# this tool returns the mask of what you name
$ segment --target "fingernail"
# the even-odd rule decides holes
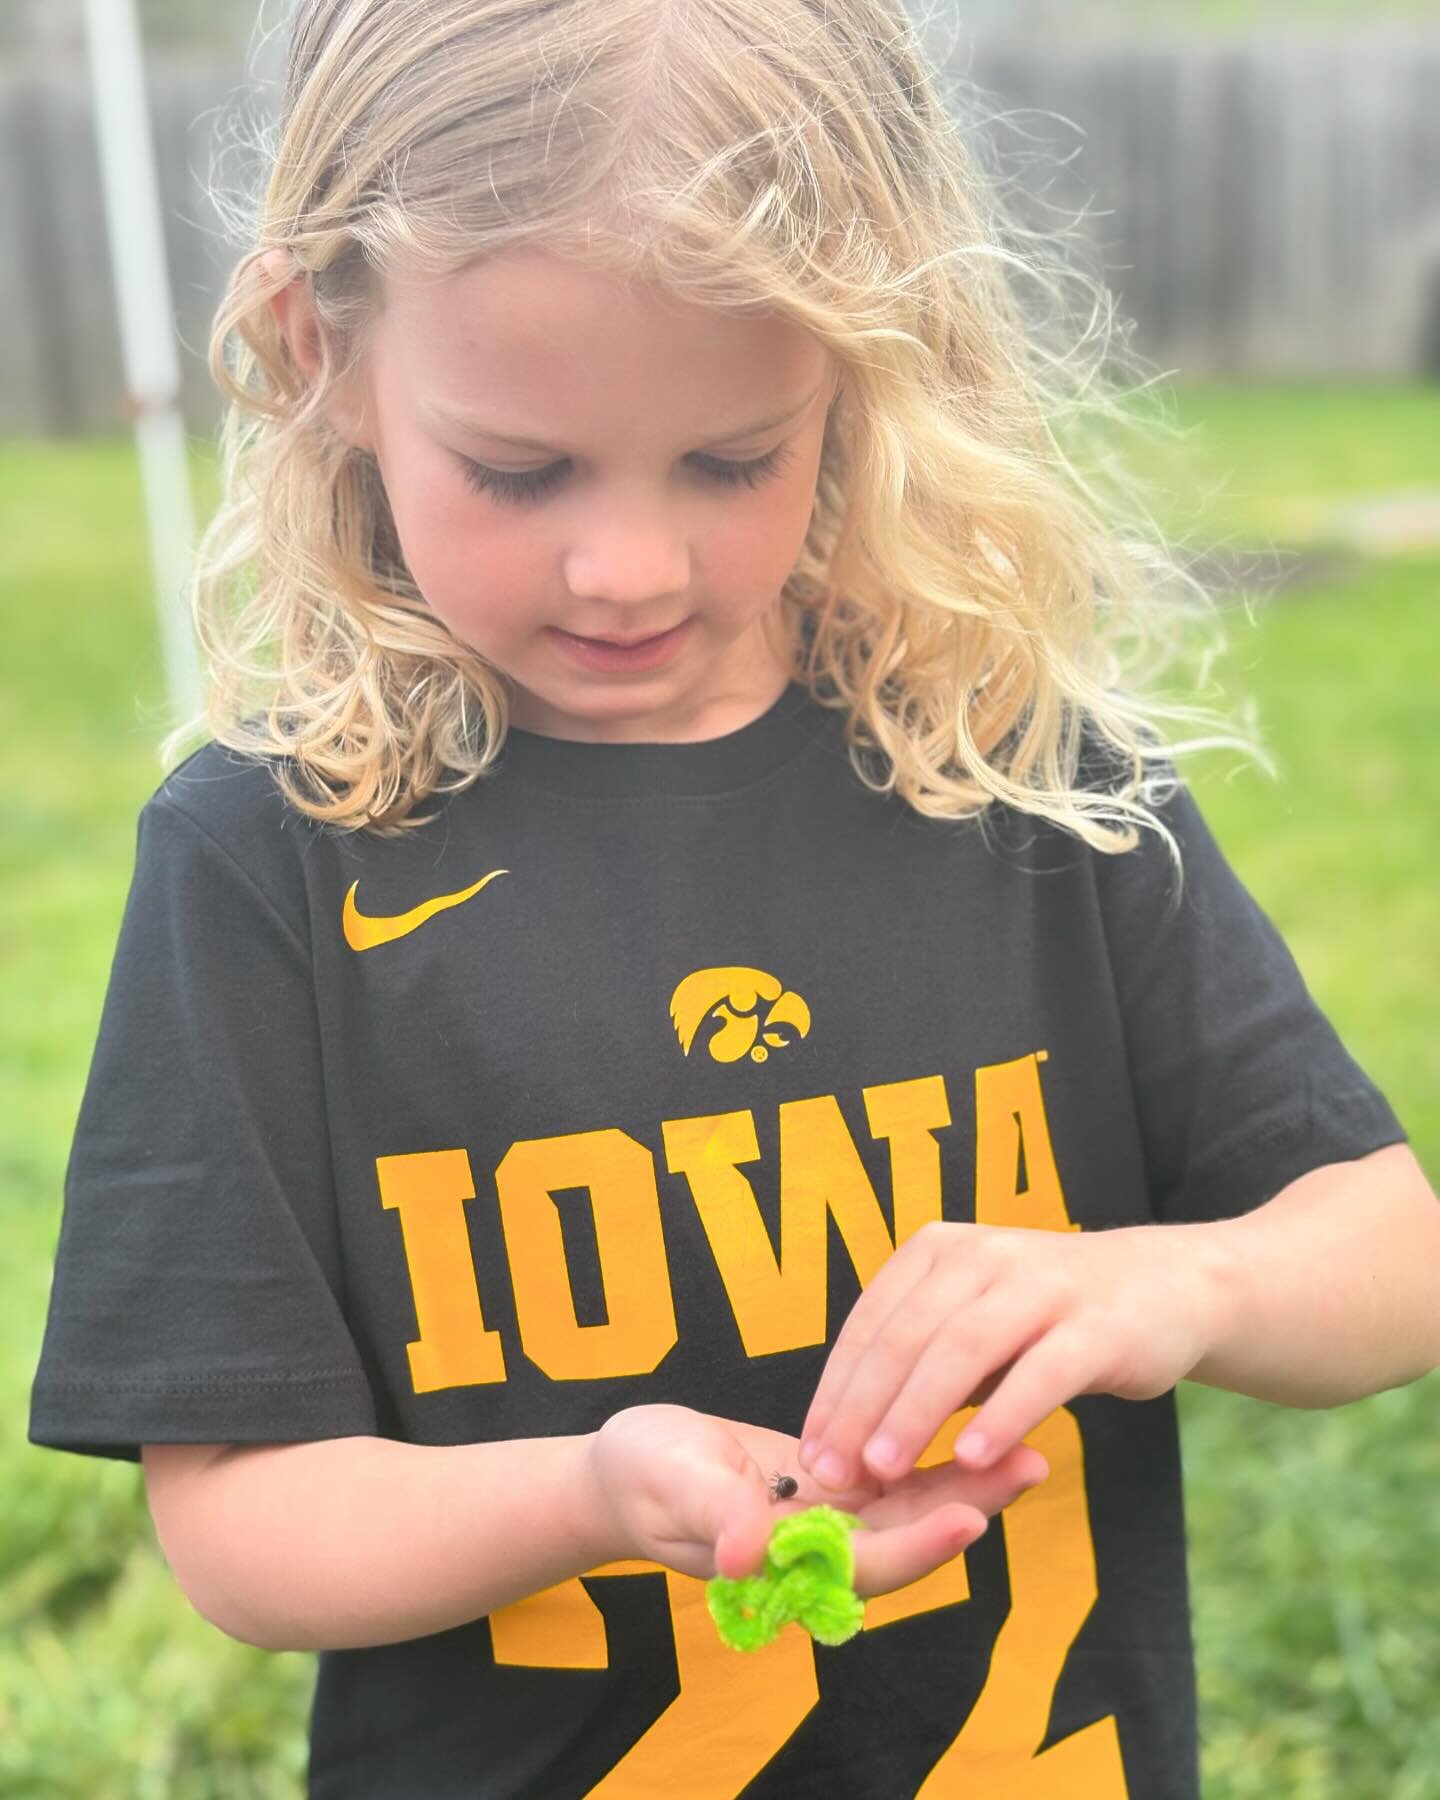
[[[817,1480],[825,1485],[838,1488],[844,1486],[847,1478],[847,1467],[843,1458],[837,1452],[827,1451],[816,1462],[812,1471]]]
[[[957,1459],[974,1467],[980,1467],[989,1456],[990,1444],[988,1439],[983,1433],[973,1430],[968,1430],[962,1434],[955,1446],[955,1454]]]
[[[889,1434],[881,1434],[872,1439],[866,1447],[865,1460],[872,1465],[887,1470],[892,1469],[899,1461],[899,1447],[897,1441]]]

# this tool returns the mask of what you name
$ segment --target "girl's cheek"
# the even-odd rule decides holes
[[[547,615],[543,596],[553,592],[553,579],[547,576],[532,543],[503,530],[447,532],[441,529],[420,533],[410,567],[421,592],[452,631],[481,651],[501,649],[504,640],[542,624],[561,622]]]
[[[400,542],[410,570],[422,592],[436,605],[475,593],[477,572],[483,567],[488,571],[497,552],[503,555],[504,539],[485,527],[478,500],[462,492],[457,496],[431,485],[414,488],[400,487],[392,493],[392,509]]]

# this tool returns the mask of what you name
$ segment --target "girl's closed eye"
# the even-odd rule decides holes
[[[497,498],[516,504],[540,499],[562,480],[570,464],[564,460],[538,470],[518,473],[497,470],[462,456],[458,458],[465,481],[476,492],[493,494]],[[741,462],[698,455],[695,461],[708,478],[724,486],[743,484],[753,489],[764,481],[776,478],[788,465],[792,454],[791,445],[787,442],[759,458]]]

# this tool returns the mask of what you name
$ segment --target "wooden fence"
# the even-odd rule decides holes
[[[993,95],[1008,122],[996,136],[1003,157],[1039,158],[1013,176],[1023,192],[1042,192],[1051,220],[1081,217],[1086,266],[1107,278],[1146,358],[1187,375],[1397,377],[1440,369],[1440,30],[1306,39],[1187,40],[1147,45],[986,40],[967,50],[960,71]],[[24,67],[0,72],[0,432],[115,430],[124,419],[124,391],[87,80],[83,70]],[[188,422],[207,434],[220,416],[204,360],[211,319],[237,246],[227,241],[208,188],[233,189],[254,167],[236,147],[238,118],[250,132],[274,102],[240,68],[155,59],[149,73]]]

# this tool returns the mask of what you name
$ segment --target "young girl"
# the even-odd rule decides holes
[[[1340,1045],[1271,926],[1226,865],[1175,768],[1148,675],[1188,581],[1059,445],[1105,391],[1086,335],[1064,350],[1030,301],[1062,286],[1047,246],[1013,249],[895,0],[303,0],[268,191],[217,323],[211,363],[230,397],[225,502],[204,545],[197,613],[215,681],[206,742],[150,798],[71,1163],[31,1441],[142,1464],[159,1541],[189,1601],[221,1630],[261,1647],[319,1651],[308,1792],[332,1800],[585,1795],[1185,1800],[1198,1791],[1174,1386],[1184,1377],[1295,1405],[1328,1406],[1414,1379],[1439,1362],[1440,1211],[1385,1100]],[[794,1628],[752,1657],[719,1643],[703,1582],[756,1569],[775,1518],[821,1501],[855,1510],[865,1631],[831,1650]]]

